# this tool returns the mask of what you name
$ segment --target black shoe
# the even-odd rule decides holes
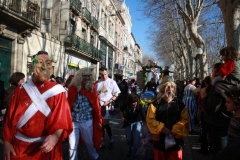
[[[114,146],[114,142],[113,141],[109,143],[109,150],[111,150]]]
[[[208,150],[203,150],[201,149],[197,151],[199,152],[199,153],[207,155],[209,154]]]
[[[100,150],[101,149],[105,148],[105,144],[101,144],[100,146]]]
[[[193,130],[188,132],[190,133],[188,134],[193,135],[198,135],[198,132],[197,132]]]
[[[132,151],[130,150],[128,150],[127,155],[128,158],[130,158],[132,153]]]

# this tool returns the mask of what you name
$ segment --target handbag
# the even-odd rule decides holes
[[[175,139],[172,134],[169,134],[165,136],[165,149],[168,149],[174,146],[175,144],[176,146],[176,142]]]

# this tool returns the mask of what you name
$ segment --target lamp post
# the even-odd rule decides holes
[[[195,69],[195,77],[197,77],[198,73],[197,71],[199,70],[198,67],[198,61],[200,57],[201,54],[202,56],[203,52],[202,48],[198,48],[195,50],[196,51],[192,53],[192,57],[194,58],[196,64]]]

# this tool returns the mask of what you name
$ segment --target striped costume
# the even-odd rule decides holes
[[[186,89],[184,89],[184,93],[183,102],[188,109],[188,111],[190,119],[190,126],[189,131],[193,131],[194,129],[194,118],[196,115],[197,111],[197,107],[196,100],[195,101],[193,90],[192,92],[191,87],[193,87],[197,88],[191,84],[190,84],[185,87],[187,87],[187,91]]]

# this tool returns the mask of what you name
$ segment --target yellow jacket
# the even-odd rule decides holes
[[[157,108],[152,104],[150,104],[147,113],[146,120],[148,128],[153,137],[154,141],[158,141],[160,136],[160,134],[165,125],[165,124],[159,121],[157,121],[155,117]],[[172,126],[171,132],[175,138],[183,138],[187,136],[189,131],[189,116],[188,111],[186,107],[185,106],[181,112],[180,119],[173,127]]]

